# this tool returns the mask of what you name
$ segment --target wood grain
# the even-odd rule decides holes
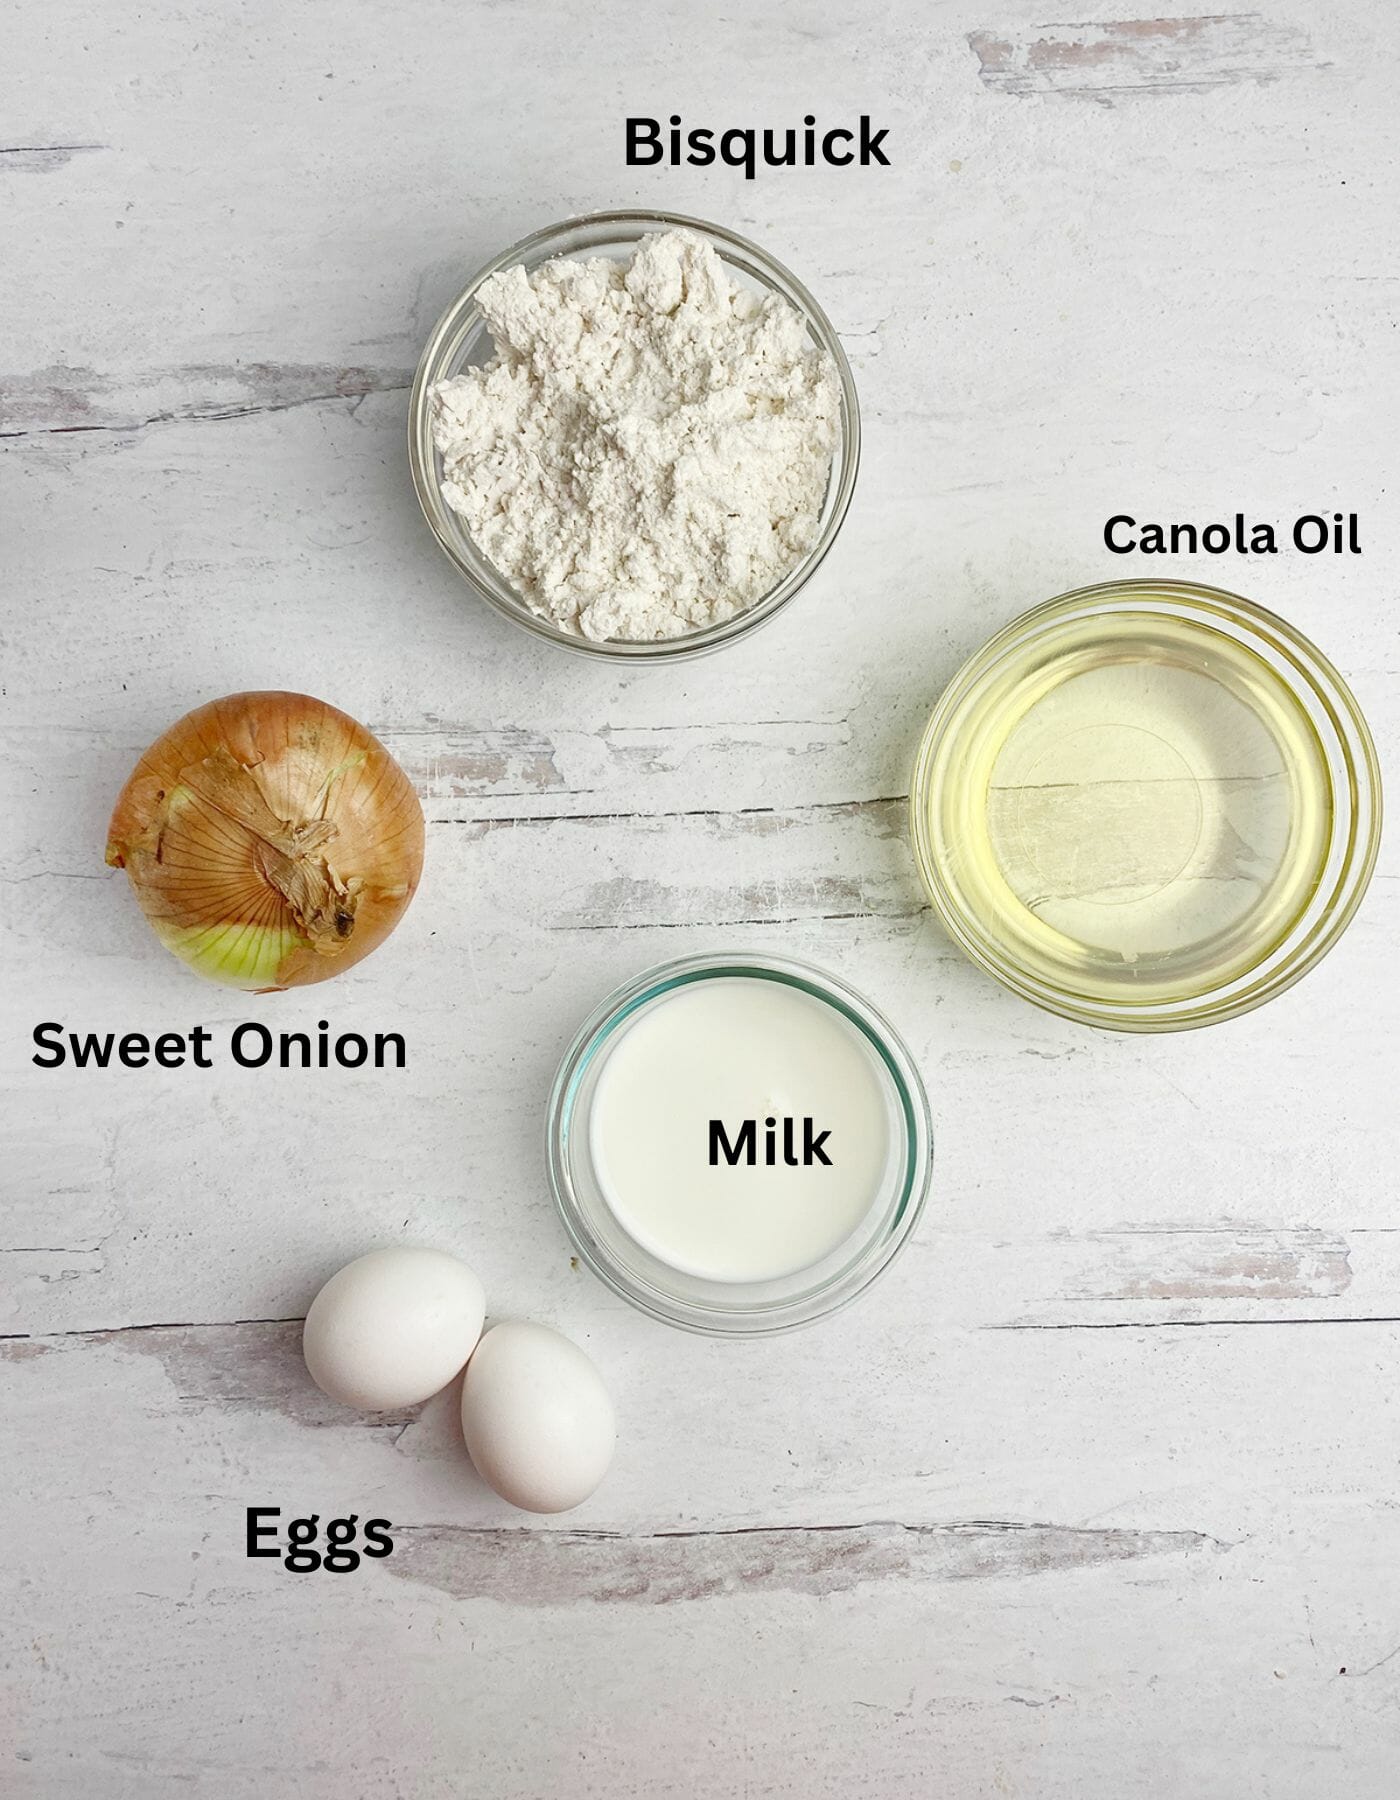
[[[868,1525],[655,1534],[645,1539],[564,1531],[474,1530],[443,1526],[408,1527],[385,1572],[438,1589],[450,1597],[493,1600],[513,1606],[557,1607],[576,1603],[659,1606],[776,1592],[823,1597],[894,1581],[935,1582],[1013,1578],[1136,1558],[1197,1552],[1208,1542],[1193,1532],[1134,1532],[991,1521],[937,1526]]]
[[[1257,12],[1188,17],[1162,17],[1084,25],[1048,25],[1006,37],[987,31],[972,32],[968,41],[978,58],[981,81],[995,91],[1022,97],[1043,94],[1089,99],[1108,104],[1121,96],[1145,93],[1200,93],[1243,82],[1272,82],[1297,71],[1330,66],[1316,57],[1304,32],[1272,22]]]
[[[220,421],[318,403],[362,399],[369,394],[407,389],[412,370],[253,363],[162,369],[143,372],[139,378],[105,376],[92,369],[56,366],[22,377],[0,377],[0,438],[99,432],[134,433],[147,428],[186,421]]]
[[[62,144],[0,145],[0,168],[6,173],[45,173],[65,167],[74,157],[102,150],[102,144]]]

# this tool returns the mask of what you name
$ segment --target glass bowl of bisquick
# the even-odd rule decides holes
[[[666,212],[620,211],[593,214],[535,231],[485,264],[439,320],[422,355],[410,397],[409,455],[416,496],[438,544],[466,583],[495,610],[535,636],[584,655],[622,660],[689,658],[722,648],[777,616],[809,581],[835,542],[852,497],[859,463],[860,417],[851,369],[830,319],[800,281],[763,249],[720,226]]]

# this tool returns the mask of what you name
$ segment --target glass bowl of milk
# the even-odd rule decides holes
[[[690,957],[651,969],[607,998],[583,1025],[563,1059],[550,1097],[548,1140],[551,1183],[565,1226],[581,1259],[616,1292],[654,1318],[714,1335],[760,1336],[814,1321],[851,1302],[885,1269],[911,1234],[925,1203],[931,1175],[932,1135],[925,1088],[908,1050],[882,1015],[843,981],[797,960],[758,954]]]

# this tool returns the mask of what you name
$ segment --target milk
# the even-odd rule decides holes
[[[595,1085],[587,1126],[591,1156],[606,1202],[629,1235],[659,1260],[692,1276],[730,1284],[768,1281],[820,1265],[858,1230],[881,1194],[897,1141],[894,1093],[889,1074],[864,1033],[835,1007],[786,982],[741,975],[700,980],[662,995],[618,1030]]]

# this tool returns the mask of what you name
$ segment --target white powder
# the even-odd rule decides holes
[[[479,301],[497,347],[490,363],[437,384],[431,393],[434,439],[444,461],[443,494],[477,545],[539,615],[593,640],[659,641],[727,619],[753,605],[795,565],[815,541],[839,426],[839,386],[830,356],[809,340],[802,315],[777,296],[758,297],[734,284],[715,252],[694,234],[676,231],[641,239],[630,262],[555,260],[530,275],[517,265],[483,282]]]

